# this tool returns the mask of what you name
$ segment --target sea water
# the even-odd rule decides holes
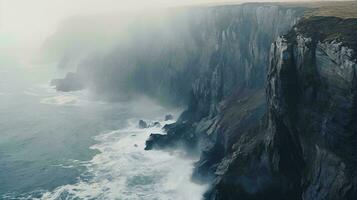
[[[21,67],[0,67],[0,199],[126,199],[130,200],[143,199],[173,200],[188,199],[193,200],[201,198],[206,186],[192,183],[190,178],[192,171],[194,160],[181,157],[179,153],[160,151],[144,151],[145,142],[151,133],[162,133],[161,128],[138,129],[137,124],[138,120],[143,119],[149,122],[159,121],[162,125],[175,121],[163,121],[164,115],[170,113],[179,116],[179,110],[169,110],[158,105],[147,99],[140,99],[130,102],[119,102],[113,103],[98,101],[93,101],[88,91],[83,91],[66,93],[58,92],[49,86],[49,81],[56,73],[48,67],[39,67],[25,68]]]

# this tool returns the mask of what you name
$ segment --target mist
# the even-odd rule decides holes
[[[298,0],[294,3],[276,0],[0,0],[0,199],[149,199],[258,199],[267,194],[267,199],[283,198],[285,194],[302,195],[306,194],[316,197],[335,196],[335,192],[356,195],[355,179],[350,183],[349,163],[344,164],[338,157],[345,149],[348,157],[355,144],[346,142],[353,133],[356,116],[354,111],[356,94],[350,90],[356,88],[354,72],[357,65],[353,48],[357,48],[354,32],[357,28],[357,3],[325,2]],[[327,177],[337,177],[337,181]]]
[[[132,1],[126,0],[95,0],[91,1],[81,0],[74,1],[68,0],[33,0],[29,1],[15,0],[0,0],[0,50],[3,54],[19,57],[23,60],[34,62],[43,61],[43,56],[42,47],[48,38],[60,31],[61,27],[65,21],[75,17],[92,16],[92,20],[91,24],[94,28],[99,23],[103,23],[103,20],[95,20],[95,19],[108,17],[104,21],[108,20],[111,24],[102,30],[100,34],[108,34],[102,31],[111,31],[110,35],[116,30],[120,29],[120,25],[114,26],[114,21],[118,24],[133,15],[155,12],[164,8],[171,7],[175,7],[191,5],[210,4],[217,4],[231,2],[237,3],[248,2],[264,2],[260,0],[255,1],[249,0],[242,1],[216,0],[139,0]],[[106,45],[108,41],[100,41],[105,39],[96,38],[98,45]],[[82,24],[76,24],[78,30]],[[87,29],[85,34],[92,34]]]

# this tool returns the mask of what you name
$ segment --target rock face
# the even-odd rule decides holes
[[[203,12],[206,19],[202,21],[195,27],[200,27],[196,40],[200,41],[200,49],[205,50],[200,52],[199,56],[200,64],[189,67],[200,69],[200,73],[196,75],[196,79],[190,83],[190,87],[188,108],[181,116],[177,122],[175,127],[185,127],[186,131],[172,132],[172,143],[186,143],[186,141],[178,141],[177,138],[191,138],[193,131],[197,142],[208,135],[210,130],[214,130],[214,125],[220,121],[219,113],[221,109],[230,105],[223,105],[229,97],[237,95],[244,99],[239,93],[245,93],[254,96],[261,91],[264,86],[267,63],[269,59],[269,52],[271,43],[281,34],[288,31],[296,22],[303,13],[303,9],[299,8],[286,8],[282,6],[261,4],[246,4],[239,6],[228,6],[208,8]],[[210,141],[215,139],[210,137],[196,148],[208,148]],[[166,140],[170,140],[170,136],[163,136]],[[254,103],[260,104],[257,99]],[[260,96],[262,101],[265,96]],[[192,146],[191,141],[187,146]],[[152,143],[156,143],[153,139]]]
[[[301,195],[303,199],[353,199],[357,198],[356,177],[356,139],[357,135],[356,122],[356,72],[357,62],[355,53],[357,49],[355,45],[357,40],[355,33],[357,26],[357,19],[344,20],[332,17],[323,18],[314,17],[300,22],[296,29],[284,38],[279,39],[272,48],[272,59],[269,74],[267,92],[269,109],[268,113],[269,127],[273,133],[287,135],[293,140],[289,143],[290,149],[294,149],[304,165],[299,169],[300,173]],[[278,126],[284,128],[279,130]]]
[[[288,35],[278,38],[271,48],[271,60],[268,74],[266,94],[267,98],[267,113],[262,124],[258,125],[243,133],[233,146],[231,153],[227,154],[216,169],[214,182],[211,189],[206,195],[206,199],[302,199],[306,200],[319,199],[353,199],[357,198],[356,155],[357,130],[356,123],[356,71],[357,63],[354,45],[357,38],[347,39],[357,27],[356,20],[344,20],[336,18],[325,18],[314,17],[301,21]],[[327,25],[335,27],[334,31],[328,32],[323,30]],[[349,31],[341,31],[340,28],[349,25]],[[318,29],[313,26],[318,25],[323,26]]]

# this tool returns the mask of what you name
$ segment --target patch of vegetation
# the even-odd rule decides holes
[[[291,2],[271,3],[268,4],[273,5],[279,5],[290,8],[295,8],[299,7],[305,9],[305,15],[303,15],[307,18],[313,16],[330,16],[342,18],[346,19],[347,18],[357,18],[357,1],[334,1],[322,2],[324,1],[318,2],[311,2],[307,1],[305,2]],[[263,3],[266,4],[268,3]]]
[[[305,17],[315,16],[332,16],[346,19],[347,18],[357,18],[357,2],[355,1],[346,1],[340,2],[327,2],[307,3],[306,6],[313,9],[306,11]]]

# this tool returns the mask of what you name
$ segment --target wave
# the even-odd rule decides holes
[[[38,84],[24,91],[24,94],[30,96],[37,97],[41,98],[40,103],[44,104],[61,106],[62,105],[69,105],[74,106],[85,105],[91,102],[93,102],[88,100],[88,91],[65,92],[58,92],[52,87],[48,84]]]
[[[41,103],[45,104],[56,105],[74,105],[78,104],[79,100],[78,97],[74,96],[62,95],[58,96],[57,96],[45,98],[41,100]]]
[[[112,199],[135,200],[143,199],[148,200],[160,199],[169,200],[179,200],[184,199],[197,200],[202,198],[202,194],[206,189],[206,185],[199,185],[192,183],[190,179],[193,168],[193,160],[186,159],[179,156],[178,153],[170,153],[162,151],[144,151],[145,142],[151,132],[160,133],[162,129],[158,128],[140,129],[136,127],[137,120],[132,120],[128,128],[101,134],[94,138],[98,143],[90,148],[100,152],[89,161],[80,163],[86,167],[86,171],[81,177],[76,184],[72,184],[61,186],[53,191],[44,193],[40,199],[50,200],[63,199]]]

